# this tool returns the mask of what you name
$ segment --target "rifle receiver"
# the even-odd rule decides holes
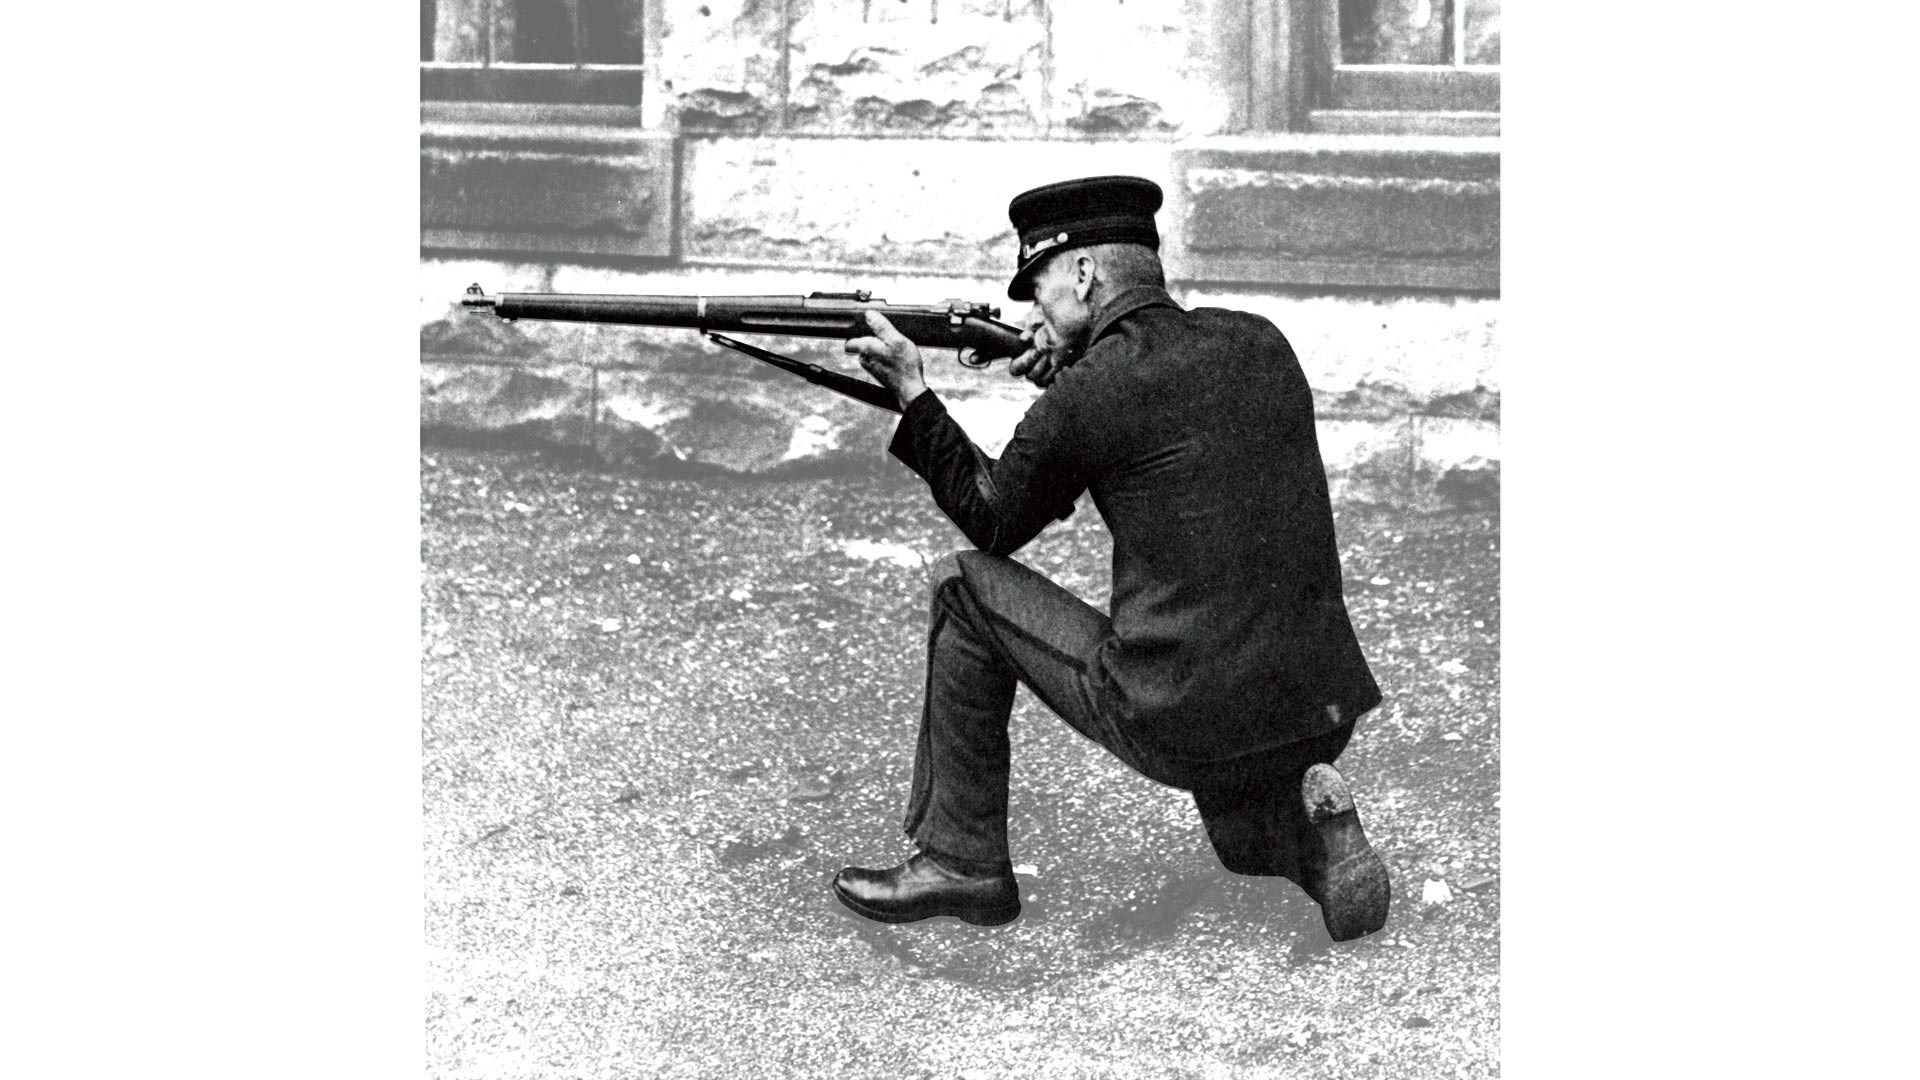
[[[966,317],[971,317],[998,320],[1000,314],[1000,307],[984,302],[972,302],[961,299],[948,299],[941,302],[947,307],[950,320],[956,324]]]

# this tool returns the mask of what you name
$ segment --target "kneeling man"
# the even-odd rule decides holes
[[[1043,186],[1016,196],[1008,210],[1021,245],[1009,297],[1033,303],[1025,325],[1033,346],[1013,367],[1043,388],[997,461],[976,448],[924,382],[920,350],[875,314],[869,335],[846,344],[905,409],[889,451],[928,482],[935,500],[978,550],[959,553],[934,588],[926,691],[905,827],[920,853],[891,869],[845,868],[832,882],[836,897],[859,914],[889,923],[949,914],[982,926],[1011,922],[1021,909],[1008,846],[1009,718],[1018,682],[1067,722],[1147,777],[1191,792],[1219,859],[1233,873],[1287,876],[1319,903],[1332,938],[1346,940],[1379,930],[1388,915],[1389,876],[1365,838],[1349,788],[1332,764],[1380,694],[1349,624],[1310,390],[1288,341],[1269,321],[1240,311],[1180,308],[1166,291],[1154,219],[1161,189],[1140,177],[1097,177]],[[1009,556],[1072,506],[1087,491],[1113,536],[1111,614],[1102,613]]]

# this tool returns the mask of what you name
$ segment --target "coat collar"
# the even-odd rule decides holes
[[[1091,348],[1116,322],[1136,311],[1149,306],[1161,305],[1180,308],[1164,288],[1153,286],[1136,286],[1120,292],[1100,313],[1094,324],[1086,347]]]

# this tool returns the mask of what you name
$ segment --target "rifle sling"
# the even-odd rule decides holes
[[[708,330],[705,335],[712,341],[798,376],[812,383],[875,407],[898,413],[903,412],[894,394],[880,385],[832,371],[818,365],[797,360]]]

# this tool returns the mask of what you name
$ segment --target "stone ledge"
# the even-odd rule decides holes
[[[677,140],[663,133],[581,125],[450,123],[424,125],[421,140],[422,244],[432,250],[665,258],[675,254],[675,196]]]
[[[1024,184],[1092,172],[1130,172],[1156,179],[1169,191],[1161,225],[1170,278],[1182,284],[1418,291],[1497,295],[1499,288],[1499,140],[1282,135],[1210,138],[1177,143],[803,137],[690,139],[612,125],[441,121],[425,124],[421,145],[423,247],[434,253],[474,252],[564,262],[676,260],[688,266],[804,267],[811,273],[858,269],[995,275],[1003,272],[1012,240],[1003,202]],[[1016,177],[999,192],[982,195],[982,176]]]
[[[1277,136],[1196,141],[1172,151],[1173,188],[1168,193],[1169,270],[1180,280],[1282,285],[1345,286],[1497,292],[1499,285],[1499,155],[1497,139],[1354,139],[1326,136]]]

